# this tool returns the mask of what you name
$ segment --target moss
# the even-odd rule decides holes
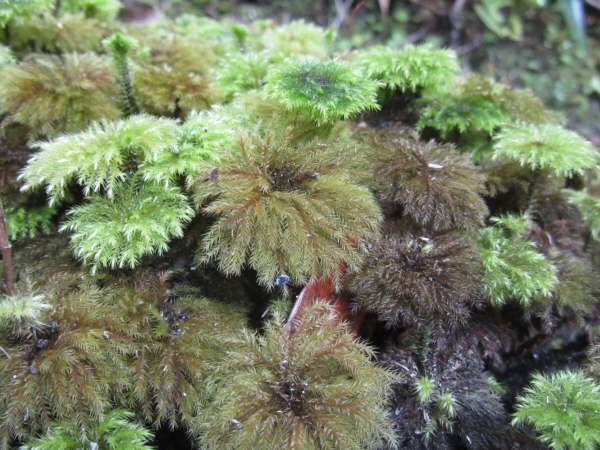
[[[116,92],[111,66],[106,59],[91,53],[70,53],[63,56],[34,55],[17,65],[6,68],[0,81],[0,90],[6,93],[0,100],[0,111],[7,114],[2,123],[4,127],[12,123],[26,124],[30,129],[30,137],[51,136],[61,133],[77,131],[89,125],[92,121],[104,118],[110,120],[119,118],[120,112],[114,100]]]
[[[210,449],[259,448],[267,449],[294,448],[310,449],[359,448],[373,448],[392,439],[391,430],[386,420],[384,408],[387,390],[392,374],[371,362],[372,350],[369,346],[353,339],[344,324],[333,322],[334,314],[332,308],[323,303],[315,303],[297,322],[293,333],[289,336],[283,329],[283,317],[277,316],[268,323],[262,336],[245,331],[240,335],[238,343],[228,354],[219,389],[202,419],[207,428],[202,441]]]

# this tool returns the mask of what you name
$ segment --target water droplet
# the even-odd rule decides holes
[[[276,287],[277,286],[284,285],[288,283],[290,279],[286,274],[282,274],[278,276],[277,277],[274,283]]]

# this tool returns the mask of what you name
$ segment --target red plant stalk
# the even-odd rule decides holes
[[[6,223],[6,218],[2,202],[0,199],[0,249],[2,256],[4,272],[4,290],[9,295],[13,295],[16,293],[15,286],[15,282],[12,257],[12,247],[8,235],[8,229]]]
[[[364,312],[354,312],[345,294],[336,290],[332,277],[322,278],[309,283],[303,288],[297,297],[291,312],[284,327],[285,332],[289,334],[293,332],[294,323],[302,313],[304,309],[310,306],[320,300],[328,300],[335,310],[339,321],[344,321],[350,324],[350,332],[356,337],[358,337],[364,320]],[[343,261],[340,265],[340,270],[342,274],[346,271],[346,265]],[[355,240],[349,236],[348,240],[355,244]]]

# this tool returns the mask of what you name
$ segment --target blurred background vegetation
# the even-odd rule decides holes
[[[228,19],[245,23],[260,21],[286,22],[292,19],[302,19],[333,28],[337,33],[336,45],[340,51],[370,44],[382,43],[391,47],[400,47],[405,44],[430,42],[452,48],[461,56],[463,66],[509,83],[514,86],[531,88],[549,106],[566,114],[572,127],[584,134],[598,146],[600,143],[600,0],[316,0],[308,1],[286,0],[124,0],[125,7],[121,12],[121,19],[132,21],[147,21],[165,16],[172,17],[187,13],[200,13],[216,19]]]

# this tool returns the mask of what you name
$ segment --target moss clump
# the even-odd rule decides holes
[[[482,225],[487,213],[487,207],[481,195],[485,192],[485,177],[470,161],[468,157],[459,154],[454,146],[447,144],[439,144],[433,141],[426,143],[420,141],[415,133],[402,133],[396,130],[386,131],[382,130],[371,136],[367,143],[370,149],[369,159],[373,167],[374,186],[380,201],[393,204],[396,209],[401,209],[402,213],[409,216],[421,226],[436,230],[455,228],[474,229]]]
[[[361,68],[363,75],[382,83],[389,91],[414,92],[421,90],[445,90],[459,71],[459,64],[455,53],[450,50],[436,48],[428,44],[419,46],[408,45],[398,50],[393,50],[387,47],[372,47],[359,52],[356,57],[356,64]]]
[[[367,311],[374,312],[382,320],[391,325],[402,323],[414,324],[433,319],[443,320],[449,324],[464,322],[469,315],[469,307],[477,304],[480,299],[479,288],[481,282],[479,261],[474,246],[457,233],[425,234],[400,234],[391,232],[369,246],[369,254],[360,270],[348,276],[347,287],[353,295],[358,306]]]
[[[0,112],[7,114],[3,121],[3,126],[13,123],[25,124],[30,128],[30,137],[51,136],[65,132],[74,132],[86,127],[93,121],[103,118],[110,120],[119,118],[120,112],[115,100],[116,88],[111,67],[106,59],[91,53],[80,54],[72,53],[61,56],[37,55],[16,65],[7,67],[3,72],[0,81],[0,91],[5,92],[0,99]]]
[[[372,363],[373,352],[370,347],[354,339],[348,331],[345,324],[337,322],[332,308],[323,303],[316,303],[301,316],[290,335],[283,330],[283,317],[277,316],[267,323],[264,335],[257,335],[247,331],[243,332],[234,348],[228,353],[220,388],[202,418],[206,431],[203,435],[203,443],[210,449],[259,448],[269,449],[292,448],[305,449],[374,448],[394,438],[385,416],[386,396],[392,373]]]
[[[351,270],[355,270],[362,260],[360,247],[365,240],[377,235],[380,213],[374,199],[367,189],[353,182],[345,168],[348,163],[343,154],[344,148],[329,147],[327,143],[317,141],[297,144],[290,141],[288,133],[282,135],[248,136],[240,139],[238,148],[228,155],[215,167],[208,167],[203,175],[196,180],[193,186],[196,202],[202,212],[217,218],[204,237],[198,256],[203,261],[216,260],[221,270],[230,275],[239,274],[246,265],[257,271],[258,282],[272,288],[278,275],[287,274],[293,283],[300,283],[320,277],[339,276],[341,263],[345,262]]]
[[[349,64],[336,61],[319,62],[310,60],[292,64],[284,65],[267,78],[266,90],[272,98],[282,103],[289,110],[300,115],[305,115],[319,124],[330,122],[343,118],[349,118],[363,111],[378,108],[375,96],[377,86],[376,82],[359,77]]]
[[[535,244],[524,237],[529,228],[531,223],[527,217],[507,215],[490,219],[493,225],[480,230],[478,241],[479,250],[484,269],[484,289],[492,304],[501,305],[510,300],[516,300],[525,306],[537,298],[547,297],[551,295],[558,281],[556,268],[543,254],[536,250]]]
[[[556,449],[565,448],[587,449],[592,450],[600,444],[600,416],[596,413],[600,407],[600,386],[595,383],[581,372],[571,371],[563,371],[548,376],[540,374],[534,375],[530,386],[526,388],[523,395],[518,398],[516,411],[512,424],[531,424],[540,435],[540,439]]]

